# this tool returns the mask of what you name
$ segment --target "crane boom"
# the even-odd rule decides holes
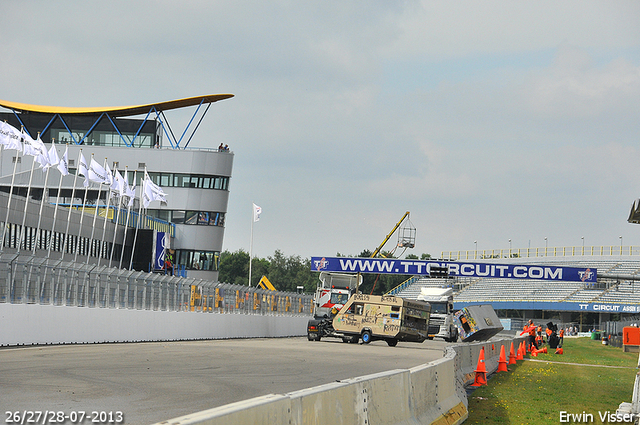
[[[400,226],[405,219],[409,216],[410,212],[408,211],[407,211],[400,220],[386,237],[383,241],[376,249],[373,253],[372,252],[371,258],[375,257],[379,254],[383,247],[388,241],[395,232]]]

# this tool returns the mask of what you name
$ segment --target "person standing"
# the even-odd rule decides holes
[[[529,323],[528,331],[529,339],[529,347],[533,346],[536,350],[538,347],[536,340],[536,328],[533,322],[530,318]]]

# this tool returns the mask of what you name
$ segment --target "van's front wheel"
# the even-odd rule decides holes
[[[371,331],[367,330],[364,330],[362,333],[361,338],[363,343],[366,344],[370,343],[372,338]]]

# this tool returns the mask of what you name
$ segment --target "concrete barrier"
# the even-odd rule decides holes
[[[329,424],[352,424],[356,423],[372,425],[383,424],[461,424],[468,416],[468,404],[465,386],[473,382],[480,352],[484,346],[487,372],[497,370],[501,346],[505,345],[505,351],[509,353],[511,341],[517,344],[524,338],[498,337],[491,342],[459,344],[445,348],[444,358],[410,369],[395,370],[341,381],[281,395],[269,395],[161,422],[162,425],[179,425],[243,423],[266,423],[257,419],[264,415],[272,419],[267,423],[293,425]]]
[[[114,309],[27,304],[16,304],[0,303],[0,320],[5,326],[0,327],[0,346],[47,344],[157,341],[178,340],[297,336],[306,335],[306,326],[309,316],[269,315],[257,315],[237,313],[215,313]]]
[[[291,402],[288,396],[271,394],[243,401],[238,402],[212,409],[198,412],[180,417],[169,421],[162,421],[163,425],[173,424],[188,425],[227,425],[250,424],[262,425],[283,424],[288,424],[291,416]]]
[[[448,351],[442,359],[411,369],[411,401],[414,418],[421,424],[431,424],[435,423],[450,424],[462,423],[468,416],[466,393],[457,391],[456,382],[454,351]]]

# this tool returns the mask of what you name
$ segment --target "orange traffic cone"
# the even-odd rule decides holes
[[[499,359],[497,372],[499,372],[508,371],[505,350],[504,345],[501,345],[500,355]]]
[[[538,355],[538,350],[534,348],[533,348],[530,353],[532,357],[537,357]]]
[[[511,343],[509,359],[508,365],[515,364],[516,364],[516,357],[515,355],[513,342],[511,342]]]
[[[485,360],[484,347],[482,347],[480,353],[476,371],[475,372],[475,376],[474,383],[470,386],[478,387],[483,385],[487,385],[486,374],[487,373],[486,369]]]
[[[542,348],[543,349],[538,351],[541,352],[545,354],[549,353],[548,352],[547,348],[546,346]]]
[[[557,348],[555,352],[555,354],[559,354],[562,355],[563,353],[563,349],[561,348]]]
[[[524,348],[524,342],[523,342],[519,344],[518,349],[516,360],[524,360],[524,352],[523,354]]]

